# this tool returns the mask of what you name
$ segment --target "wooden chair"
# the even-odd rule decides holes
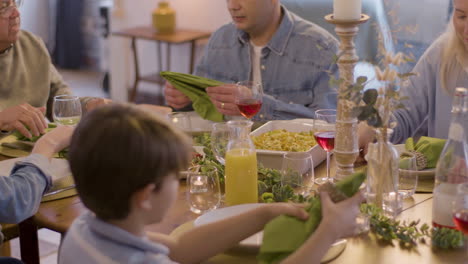
[[[0,256],[11,256],[11,251],[10,240],[19,237],[21,257],[22,261],[27,264],[40,264],[39,246],[39,242],[38,238],[37,227],[33,222],[32,218],[30,218],[18,224],[2,224],[2,232],[4,236],[4,241],[0,249]]]

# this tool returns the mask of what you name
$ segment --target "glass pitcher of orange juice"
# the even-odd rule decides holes
[[[254,203],[258,202],[258,192],[257,181],[258,177],[257,172],[257,160],[255,147],[249,135],[253,122],[248,120],[233,120],[227,122],[230,133],[225,160],[225,201],[228,206],[249,203]]]

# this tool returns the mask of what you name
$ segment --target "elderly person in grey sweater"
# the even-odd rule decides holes
[[[44,117],[52,118],[51,110],[54,96],[66,94],[71,94],[71,90],[62,79],[52,63],[45,45],[39,38],[28,32],[20,30],[20,14],[17,6],[22,2],[18,0],[0,0],[0,125],[0,130],[5,131],[17,130],[27,137],[36,136],[45,132],[46,124]],[[85,111],[98,105],[107,103],[108,99],[87,97],[80,99]]]
[[[8,131],[17,130],[27,137],[36,136],[44,133],[47,126],[44,115],[52,121],[52,108],[53,100],[56,95],[67,95],[72,94],[70,87],[65,83],[53,64],[46,48],[41,39],[28,32],[20,30],[20,14],[17,8],[22,0],[0,0],[0,127],[0,131]],[[111,103],[109,99],[89,97],[82,97],[80,100],[84,113],[100,105]],[[171,108],[153,105],[142,104],[138,107],[160,114],[167,114]]]

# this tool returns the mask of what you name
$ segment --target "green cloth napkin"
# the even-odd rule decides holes
[[[277,263],[299,248],[317,228],[321,220],[321,204],[319,198],[313,198],[310,203],[306,208],[309,214],[309,218],[305,221],[303,221],[293,217],[284,215],[278,217],[269,222],[265,227],[263,237],[263,242],[257,259],[262,263]],[[360,172],[349,176],[336,183],[336,188],[348,197],[350,197],[355,194],[366,177],[365,174]]]
[[[173,72],[168,71],[164,71],[159,74],[168,81],[177,89],[186,95],[192,101],[192,105],[194,109],[202,118],[217,122],[223,121],[223,114],[221,114],[210,100],[205,90],[208,87],[212,87],[222,85],[223,83],[218,81],[197,76],[193,75]]]
[[[32,138],[28,138],[16,130],[11,134],[14,135],[17,139],[18,140],[27,141],[36,142],[42,135],[42,134],[38,136],[32,136]],[[52,130],[57,127],[57,124],[53,123],[48,123],[48,127],[46,129],[46,133],[51,131]]]
[[[445,139],[433,138],[424,136],[420,138],[416,144],[415,143],[413,138],[408,138],[405,143],[405,147],[407,151],[413,151],[421,153],[426,159],[426,166],[422,169],[429,168],[435,168],[440,155],[442,151],[446,141]],[[404,158],[400,163],[400,168],[404,168]]]

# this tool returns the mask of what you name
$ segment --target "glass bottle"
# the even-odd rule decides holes
[[[383,133],[383,129],[376,129],[377,141],[376,143],[369,143],[368,152],[365,157],[368,163],[367,172],[367,193],[366,195],[368,203],[371,203],[382,209],[387,216],[393,218],[398,215],[402,208],[401,198],[398,193],[398,189],[399,179],[398,175],[399,161],[399,157],[398,152],[392,143],[388,141],[390,137],[391,130],[387,128],[386,133]]]
[[[162,1],[160,2],[159,2],[158,6],[153,12],[152,16],[153,26],[157,32],[157,33],[164,34],[170,34],[174,32],[175,28],[175,10],[170,7],[168,1]]]
[[[447,227],[454,228],[452,205],[456,198],[457,188],[461,183],[468,182],[468,92],[468,88],[456,88],[452,106],[452,120],[449,128],[448,139],[440,156],[436,167],[435,184],[433,195],[433,208],[432,213],[433,219],[433,225],[439,227]]]
[[[225,162],[225,201],[228,206],[247,203],[254,203],[258,202],[258,191],[257,182],[258,178],[257,171],[257,160],[255,147],[249,135],[253,122],[246,120],[233,120],[227,122],[230,132],[229,140],[226,153]]]

